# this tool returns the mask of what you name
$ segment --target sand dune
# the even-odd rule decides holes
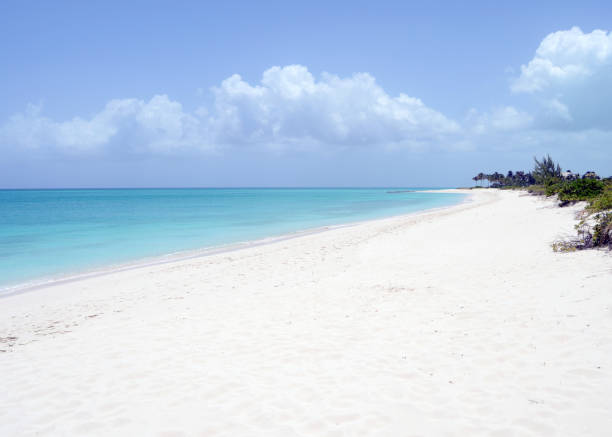
[[[121,272],[58,285],[0,299],[0,372],[3,381],[0,396],[0,436],[54,435],[267,436],[610,436],[612,432],[612,257],[606,252],[553,253],[549,244],[560,235],[572,233],[576,208],[557,208],[549,201],[509,192],[484,190],[473,193],[472,202],[440,211],[374,221],[243,250]]]

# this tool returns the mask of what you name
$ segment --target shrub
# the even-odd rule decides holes
[[[589,210],[596,212],[601,211],[612,210],[612,191],[607,191],[596,197],[590,201]]]
[[[580,179],[576,180],[563,182],[551,186],[551,194],[558,194],[560,200],[565,201],[586,200],[591,199],[601,194],[604,189],[604,184],[602,181],[594,179]]]
[[[547,184],[543,187],[545,192],[546,196],[552,196],[559,193],[561,189],[562,185],[560,182],[555,182],[549,181],[552,183]]]
[[[597,222],[593,228],[593,234],[592,245],[595,247],[599,247],[608,246],[612,248],[612,213],[601,213],[596,216]]]
[[[546,189],[544,186],[538,185],[533,185],[527,188],[528,193],[535,195],[542,195],[546,194]]]

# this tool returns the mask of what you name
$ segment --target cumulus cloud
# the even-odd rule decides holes
[[[526,65],[522,65],[520,77],[513,83],[513,90],[521,92],[532,92],[541,91],[549,87],[560,86],[589,78],[597,74],[600,70],[610,66],[612,59],[612,34],[599,29],[585,35],[579,27],[574,27],[567,31],[560,31],[552,33],[545,37],[536,51],[535,57]]]
[[[368,147],[411,148],[441,147],[467,149],[508,145],[512,147],[531,147],[537,144],[560,144],[571,138],[586,145],[587,137],[602,142],[612,130],[612,34],[601,30],[585,33],[578,28],[551,33],[542,40],[532,60],[525,64],[511,86],[512,92],[527,96],[536,103],[536,110],[526,111],[515,106],[502,104],[487,111],[471,110],[460,123],[429,107],[419,99],[402,93],[394,96],[385,91],[369,73],[359,73],[346,77],[325,73],[316,78],[305,66],[292,65],[267,69],[257,83],[250,83],[235,73],[211,89],[212,105],[191,111],[164,95],[157,95],[149,100],[129,99],[111,100],[95,115],[58,121],[44,115],[41,107],[33,106],[0,124],[0,147],[24,150],[37,150],[75,154],[125,153],[136,154],[188,154],[242,147],[285,149]]]
[[[537,115],[540,124],[544,127],[580,130],[591,129],[612,130],[612,119],[609,115],[612,108],[612,33],[601,30],[585,33],[577,27],[568,30],[555,32],[545,37],[536,51],[534,58],[527,64],[522,66],[520,75],[513,81],[512,90],[517,93],[525,93],[533,96],[540,102],[541,112]]]
[[[429,145],[461,129],[457,123],[425,105],[421,100],[403,94],[393,97],[384,91],[370,74],[360,73],[347,78],[324,73],[318,81],[304,66],[293,65],[284,67],[274,67],[265,71],[259,84],[251,85],[237,75],[233,75],[213,89],[214,103],[212,109],[201,108],[191,113],[185,111],[181,104],[163,95],[154,96],[151,100],[126,99],[112,100],[99,112],[90,118],[77,117],[66,121],[56,121],[44,116],[39,107],[33,107],[10,118],[0,129],[1,143],[30,148],[47,148],[75,153],[96,152],[107,149],[123,149],[133,153],[169,153],[199,150],[209,151],[224,147],[252,144],[279,147],[395,145],[399,147]]]
[[[206,136],[206,127],[201,118],[184,112],[180,103],[172,101],[165,95],[156,95],[147,102],[136,99],[119,99],[108,102],[102,110],[89,119],[78,117],[65,121],[58,122],[42,115],[40,106],[30,106],[25,112],[14,115],[0,128],[0,137],[3,143],[28,149],[52,148],[69,153],[81,153],[96,152],[107,147],[120,147],[131,153],[168,152],[179,149],[208,147],[203,140]]]
[[[459,125],[438,112],[426,106],[421,100],[402,94],[393,98],[379,86],[371,75],[362,72],[346,79],[326,73],[318,80],[303,66],[293,65],[282,68],[274,67],[264,72],[260,85],[251,85],[236,74],[222,82],[220,87],[214,89],[215,97],[215,114],[211,120],[211,127],[216,134],[219,142],[236,143],[244,142],[282,144],[309,143],[343,145],[367,145],[386,144],[409,145],[432,141],[459,130]]]
[[[607,149],[612,139],[612,119],[609,115],[612,111],[612,33],[600,30],[585,34],[580,28],[574,28],[549,34],[540,43],[533,58],[521,67],[520,74],[511,82],[511,89],[514,93],[523,95],[531,111],[526,111],[513,106],[501,106],[485,112],[471,110],[463,123],[466,140],[476,147],[486,147],[500,150],[545,148],[551,150],[562,148]]]

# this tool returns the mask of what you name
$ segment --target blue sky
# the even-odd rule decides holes
[[[468,184],[473,172],[530,169],[533,155],[548,153],[575,171],[593,170],[612,175],[612,65],[612,6],[607,2],[512,2],[501,6],[488,2],[307,2],[111,2],[8,2],[0,4],[0,152],[0,187],[181,186],[450,186]]]

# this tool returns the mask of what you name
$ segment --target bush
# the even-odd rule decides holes
[[[552,196],[559,193],[561,189],[561,183],[557,182],[553,183],[551,183],[544,186],[543,187],[546,196]]]
[[[605,184],[602,181],[594,179],[580,179],[576,180],[563,182],[547,187],[547,195],[558,194],[561,201],[566,201],[589,200],[603,193]],[[548,194],[549,190],[549,187],[551,194]]]
[[[535,195],[545,195],[546,193],[546,189],[544,186],[538,185],[532,185],[527,188],[528,193]]]
[[[597,222],[593,228],[593,234],[592,245],[595,247],[602,247],[607,246],[612,248],[612,213],[601,213],[596,216]]]
[[[588,209],[595,212],[600,211],[612,210],[612,191],[607,191],[591,200]]]

